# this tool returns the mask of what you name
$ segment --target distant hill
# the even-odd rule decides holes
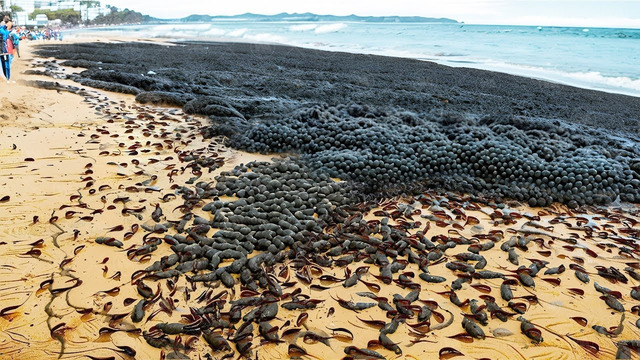
[[[249,13],[239,15],[227,16],[196,15],[192,15],[177,20],[181,22],[209,22],[217,20],[235,20],[258,21],[268,22],[271,21],[299,21],[316,22],[329,21],[334,22],[339,21],[362,22],[391,23],[421,23],[425,22],[452,23],[459,23],[455,20],[446,18],[434,18],[415,16],[364,16],[350,15],[346,16],[326,15],[319,15],[311,13],[282,13],[274,15],[264,15]]]

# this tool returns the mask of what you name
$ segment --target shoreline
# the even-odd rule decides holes
[[[607,204],[618,199],[631,202],[640,202],[640,192],[636,191],[640,168],[638,141],[640,102],[635,98],[580,89],[508,75],[464,68],[453,68],[416,60],[320,51],[274,45],[230,43],[179,43],[175,46],[133,43],[80,44],[69,45],[43,45],[38,52],[41,56],[56,56],[63,65],[89,69],[67,77],[79,83],[112,91],[134,94],[139,102],[164,103],[181,106],[186,113],[208,116],[213,122],[206,134],[228,136],[230,145],[237,149],[266,153],[297,153],[314,169],[357,184],[365,195],[384,189],[407,188],[418,191],[434,188],[464,192],[499,199],[514,199],[542,206],[558,201],[572,206]]]
[[[0,300],[2,339],[0,357],[27,359],[57,358],[62,348],[65,359],[82,355],[127,357],[134,349],[136,359],[158,359],[161,350],[178,357],[181,352],[194,359],[213,351],[201,333],[167,334],[168,342],[156,341],[154,348],[144,335],[161,323],[193,323],[189,310],[219,303],[223,320],[230,320],[231,302],[243,298],[274,296],[277,290],[253,290],[236,274],[231,288],[218,281],[193,283],[194,278],[210,271],[186,272],[160,281],[146,274],[142,281],[152,291],[141,322],[131,320],[147,289],[137,283],[141,271],[173,253],[171,238],[178,239],[178,223],[188,215],[214,222],[215,214],[203,208],[218,194],[223,209],[237,208],[241,193],[231,191],[244,171],[242,165],[254,160],[268,161],[271,157],[237,151],[223,145],[222,137],[206,140],[199,132],[209,119],[184,113],[178,108],[136,104],[133,96],[82,88],[71,81],[17,73],[30,68],[25,54],[16,70],[17,78],[55,82],[52,90],[18,86],[2,107],[16,110],[1,122],[0,134],[18,145],[16,151],[3,141],[0,156],[3,187],[0,198],[9,194],[10,200],[0,203],[2,285]],[[253,323],[251,350],[260,357],[278,358],[306,353],[321,359],[363,355],[348,347],[372,350],[387,358],[437,358],[453,349],[472,358],[582,358],[589,352],[571,338],[597,343],[599,356],[612,356],[617,350],[611,338],[593,331],[592,325],[611,327],[620,324],[620,312],[613,314],[592,283],[596,282],[620,293],[626,319],[619,334],[609,329],[616,340],[636,339],[640,331],[633,326],[638,316],[628,292],[639,283],[637,246],[627,243],[635,236],[624,231],[639,222],[637,205],[625,211],[609,207],[590,208],[586,213],[573,211],[557,203],[545,208],[478,204],[464,194],[427,192],[420,197],[397,197],[361,208],[366,226],[350,218],[324,230],[328,233],[345,226],[339,237],[367,232],[371,238],[387,241],[378,221],[388,221],[394,235],[408,242],[420,238],[416,231],[424,231],[427,245],[432,240],[439,250],[419,250],[419,243],[408,246],[413,252],[393,253],[394,248],[379,247],[385,254],[370,262],[358,248],[330,257],[333,266],[325,266],[310,252],[262,267],[282,287],[277,318],[268,321],[284,343],[260,343],[270,335],[259,329],[264,321]],[[465,304],[457,305],[451,291],[457,279],[461,288],[453,292],[459,301],[476,299],[481,306],[492,298],[507,314],[518,310],[542,332],[543,342],[535,345],[523,332],[514,314],[505,322],[488,316],[484,340],[464,337],[463,314],[501,315]],[[346,309],[337,299],[373,303],[366,291],[385,299],[396,313],[404,305],[416,312],[387,336],[400,346],[402,356],[370,340],[379,339],[380,322],[387,324],[401,318],[378,305],[358,312]],[[486,279],[448,268],[479,246],[488,265],[483,269],[473,260],[466,260],[474,267],[503,274],[504,279]],[[535,278],[535,287],[522,285],[508,251],[500,248],[514,237],[524,239],[511,248],[529,270],[548,261]],[[239,320],[234,330],[215,328],[230,343],[232,351],[215,351],[214,355],[247,353],[240,340],[233,342],[245,321]],[[427,283],[420,276],[427,268],[411,259],[440,251],[442,260],[428,263],[429,275],[444,277],[443,283]],[[322,300],[316,307],[290,311],[281,306],[295,298]],[[385,260],[405,268],[391,274],[394,281],[388,284],[379,268]],[[277,174],[296,174],[253,165],[250,172],[269,175],[270,187]],[[628,279],[614,282],[616,273],[596,270],[597,265],[620,270]],[[99,237],[113,238],[123,244],[121,248],[95,243]],[[202,230],[195,222],[186,224],[192,242]],[[345,287],[346,270],[360,277],[353,286]],[[576,276],[582,266],[592,280],[585,285]],[[513,290],[512,304],[502,298],[503,285]],[[250,313],[263,305],[242,307],[242,317]],[[220,193],[201,194],[208,182]],[[421,324],[417,314],[429,310],[430,318]],[[541,274],[564,264],[566,272]],[[190,202],[190,191],[200,195],[199,203]],[[202,235],[216,238],[217,227]],[[410,300],[414,294],[419,284],[418,300]],[[288,198],[292,188],[282,188]],[[327,214],[317,210],[318,220]],[[158,216],[155,203],[164,211]],[[633,265],[631,273],[622,269]],[[349,332],[329,329],[346,328]]]
[[[264,40],[257,38],[246,38],[233,35],[207,35],[205,39],[198,35],[182,37],[170,37],[170,41],[183,42],[197,41],[212,42],[253,43],[297,47],[313,50],[318,50],[354,54],[383,56],[432,62],[442,65],[458,68],[460,67],[495,72],[555,83],[584,89],[636,97],[640,97],[640,90],[631,88],[617,88],[616,82],[624,81],[637,83],[638,79],[620,76],[602,76],[599,72],[587,71],[561,71],[538,65],[512,64],[504,61],[490,60],[479,58],[475,59],[464,57],[460,59],[446,56],[442,57],[433,54],[413,53],[409,50],[394,52],[389,50],[361,49],[354,47],[345,47],[341,45],[333,45],[309,42],[284,42],[280,40]],[[117,34],[111,35],[133,40],[142,36],[139,34],[128,34],[126,30],[130,28],[135,28],[143,25],[137,24],[135,25],[124,25],[116,27]],[[212,25],[212,23],[159,23],[148,25],[163,26],[184,26],[187,31],[189,25]],[[85,36],[93,37],[100,32],[89,33]],[[162,36],[151,35],[152,38],[162,38]],[[84,35],[78,30],[80,38]],[[600,76],[597,81],[592,78]],[[473,26],[488,26],[479,24]],[[312,22],[303,24],[316,24]],[[102,30],[109,31],[107,27]],[[568,27],[578,29],[580,27]]]
[[[470,79],[487,77],[486,85],[472,80],[466,84],[470,88],[476,86],[489,93],[493,96],[513,96],[515,100],[522,100],[517,92],[513,91],[507,95],[508,88],[501,92],[497,86],[511,87],[521,91],[527,86],[533,89],[533,94],[524,94],[524,98],[530,98],[534,101],[543,94],[540,92],[547,92],[544,101],[555,103],[554,96],[560,95],[564,92],[571,93],[572,99],[561,99],[566,101],[563,106],[556,105],[561,110],[566,111],[563,107],[572,106],[577,108],[584,105],[590,112],[597,112],[599,107],[615,105],[615,111],[625,112],[624,118],[631,122],[638,120],[636,109],[640,109],[640,100],[637,96],[579,87],[552,81],[497,71],[462,67],[440,64],[435,61],[386,55],[353,53],[348,52],[320,50],[289,45],[255,41],[237,42],[227,38],[200,41],[196,40],[181,41],[176,39],[159,37],[155,38],[140,38],[135,36],[125,37],[126,41],[122,41],[117,38],[107,38],[107,42],[128,43],[132,44],[144,42],[164,44],[172,44],[180,46],[195,45],[261,47],[280,49],[289,52],[294,52],[299,49],[312,54],[326,54],[325,58],[330,59],[332,54],[358,59],[379,59],[388,64],[401,64],[406,66],[412,64],[424,64],[424,68],[435,70],[436,79],[427,79],[437,85],[444,81],[440,78],[444,75],[453,78],[456,74],[464,75],[464,80],[454,80],[453,84],[447,85],[463,88],[462,82]],[[599,124],[587,121],[588,125],[597,126],[610,131],[625,124],[621,120],[616,124]],[[631,127],[624,128],[621,132],[626,134],[638,132],[634,123]],[[568,114],[562,114],[556,117],[547,112],[548,118],[565,118]],[[100,42],[98,38],[88,36],[89,43],[93,40]],[[535,106],[545,109],[544,104],[536,102]],[[72,41],[72,44],[82,44],[83,40]],[[499,105],[491,104],[496,110],[500,111]],[[623,111],[625,107],[634,109],[634,111]],[[56,43],[40,43],[44,45],[56,45]],[[573,117],[572,121],[580,122],[580,119]],[[611,110],[601,108],[605,114]],[[512,82],[517,86],[509,86]],[[466,110],[472,112],[475,110]]]

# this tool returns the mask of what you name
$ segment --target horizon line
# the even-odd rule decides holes
[[[290,13],[285,11],[271,14],[246,12],[232,15],[222,14],[210,15],[212,14],[201,14],[195,13],[176,18],[167,18],[151,17],[158,20],[181,20],[191,16],[227,17],[239,17],[245,15],[255,15],[269,17],[283,14],[294,15],[301,15],[308,14],[320,16],[326,16],[347,17],[351,16],[360,17],[382,18],[387,17],[412,18],[445,19],[456,21],[460,25],[473,25],[496,26],[522,26],[547,27],[583,28],[600,29],[619,29],[640,30],[640,19],[637,19],[639,25],[604,25],[600,24],[590,25],[563,24],[560,22],[556,24],[530,23],[518,23],[496,22],[492,23],[479,21],[466,21],[444,16],[407,15],[358,15],[353,13],[348,15],[325,14],[321,14],[310,12],[294,12]]]

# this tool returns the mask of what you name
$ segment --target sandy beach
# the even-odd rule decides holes
[[[212,119],[202,114],[187,114],[179,98],[173,106],[141,104],[134,94],[112,93],[70,80],[84,69],[35,56],[35,43],[25,42],[13,70],[17,84],[7,84],[0,119],[0,359],[174,359],[273,358],[504,359],[612,359],[622,352],[638,359],[637,346],[626,341],[640,339],[639,314],[638,206],[617,200],[605,206],[582,206],[574,210],[557,202],[545,207],[529,207],[526,202],[485,200],[482,196],[442,190],[400,194],[368,201],[352,196],[349,184],[334,176],[316,176],[299,158],[273,153],[246,152],[227,146],[227,136],[206,131]],[[243,210],[251,198],[292,203],[303,214],[295,215],[304,230],[292,230],[295,248],[270,242],[263,250],[252,227],[256,249],[238,257],[219,255],[225,250],[242,251],[229,237],[250,227]],[[561,88],[557,94],[595,99],[581,109],[588,117],[565,110],[581,126],[591,126],[595,132],[627,117],[627,104],[638,105],[636,98]],[[445,99],[461,109],[483,110],[479,100],[492,96],[478,91],[478,98],[467,104],[448,93],[425,101],[441,105]],[[548,116],[553,109],[535,105],[524,111],[536,117]],[[271,252],[273,259],[249,264],[254,256]],[[259,103],[243,104],[256,110],[247,120],[264,110]],[[230,76],[223,85],[240,94]],[[181,258],[176,266],[165,264],[172,255]],[[257,185],[250,181],[268,176],[270,182]],[[482,72],[466,69],[462,76],[471,77]],[[596,101],[608,100],[610,107],[599,108]],[[209,282],[196,277],[215,272]],[[537,82],[541,88],[560,86]],[[315,96],[300,92],[300,100]],[[122,80],[115,91],[128,87]],[[212,270],[213,256],[220,262]],[[271,51],[256,45],[254,51]],[[527,98],[514,99],[518,106]]]

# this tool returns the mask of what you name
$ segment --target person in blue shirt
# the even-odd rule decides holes
[[[0,27],[0,52],[1,50],[0,60],[2,67],[3,73],[8,83],[10,80],[10,72],[11,62],[13,58],[13,52],[14,48],[10,38],[10,32],[13,24],[11,20],[6,21],[4,26]]]
[[[15,49],[15,52],[18,57],[20,57],[19,48],[20,36],[18,32],[14,28],[14,30],[10,32],[10,38],[12,42]]]

